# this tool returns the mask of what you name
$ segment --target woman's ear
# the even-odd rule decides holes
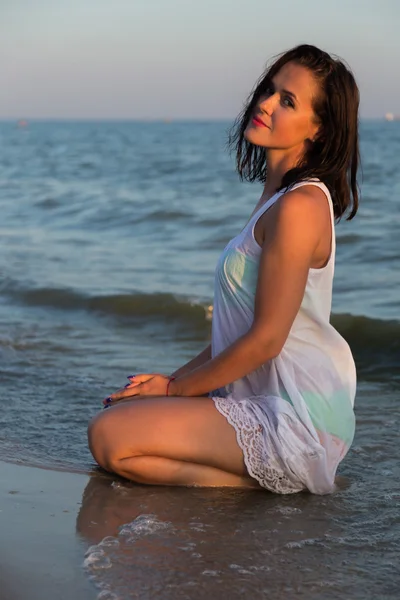
[[[314,144],[324,142],[326,135],[325,137],[325,132],[321,125],[319,126],[314,133],[314,134],[311,139],[312,143]]]

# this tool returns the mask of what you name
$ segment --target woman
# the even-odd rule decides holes
[[[243,179],[264,181],[264,190],[245,228],[225,247],[216,267],[211,343],[204,351],[169,377],[159,374],[134,375],[126,388],[111,395],[104,403],[113,408],[95,417],[89,428],[89,446],[100,466],[136,482],[152,484],[250,487],[288,494],[306,489],[319,495],[333,491],[336,468],[350,447],[354,434],[355,365],[348,344],[329,323],[335,252],[334,220],[349,210],[349,220],[357,213],[358,123],[359,92],[353,76],[342,62],[313,46],[301,45],[281,55],[260,79],[235,125],[230,141],[237,151],[237,170]]]

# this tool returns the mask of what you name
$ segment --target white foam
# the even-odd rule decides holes
[[[105,555],[104,551],[100,549],[95,549],[97,550],[91,552],[85,559],[83,565],[85,569],[92,570],[96,570],[107,569],[111,567],[112,565],[111,561],[108,556]]]
[[[83,566],[89,577],[97,587],[101,590],[98,596],[98,600],[122,600],[116,593],[111,591],[107,582],[109,577],[105,575],[106,571],[114,565],[118,565],[119,558],[119,554],[124,545],[134,543],[143,537],[152,535],[162,531],[173,529],[171,523],[162,521],[152,514],[144,514],[139,516],[131,522],[123,525],[119,528],[118,537],[107,536],[100,541],[97,545],[92,545],[86,552]],[[191,544],[188,550],[193,550]]]
[[[282,506],[277,508],[277,512],[279,512],[284,515],[298,514],[302,513],[302,510],[294,507],[286,506]]]
[[[162,530],[165,530],[171,527],[171,523],[161,521],[154,515],[150,514],[146,515],[140,515],[130,523],[120,527],[119,531],[119,535],[124,537],[128,536],[139,537],[152,534]]]
[[[118,481],[114,481],[111,483],[111,487],[120,495],[124,496],[128,494],[129,490],[127,487],[120,482]]]
[[[115,594],[109,590],[104,590],[100,592],[97,597],[97,600],[120,600],[120,597]]]
[[[114,547],[119,546],[120,542],[119,541],[117,538],[110,536],[106,536],[99,544],[99,546],[112,547]]]
[[[233,570],[234,570],[241,574],[248,574],[253,575],[253,573],[247,569],[246,569],[240,565],[234,564],[230,564],[229,567],[230,568]]]
[[[295,542],[296,541],[285,543],[285,547],[290,549],[301,548],[308,545],[321,545],[321,540],[317,538],[309,538],[311,539],[306,539]]]

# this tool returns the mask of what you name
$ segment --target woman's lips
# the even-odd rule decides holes
[[[267,127],[267,125],[257,117],[256,116],[252,118],[252,120],[253,124],[258,127]]]

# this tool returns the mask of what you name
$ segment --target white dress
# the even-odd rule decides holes
[[[354,437],[355,419],[353,410],[356,388],[356,371],[351,351],[347,343],[330,323],[330,318],[335,255],[335,235],[333,206],[328,188],[320,180],[313,179],[293,185],[292,189],[311,184],[323,189],[329,203],[332,227],[332,243],[330,259],[324,268],[309,270],[304,296],[288,337],[279,355],[242,378],[209,393],[219,411],[235,429],[249,474],[270,491],[281,493],[293,493],[306,489],[319,495],[333,492],[335,475],[339,463],[348,451]],[[261,248],[254,239],[254,227],[260,216],[280,198],[284,191],[280,191],[267,201],[252,217],[242,232],[230,241],[219,258],[215,274],[214,301],[212,324],[212,357],[216,356],[248,331],[253,322],[255,297]]]

